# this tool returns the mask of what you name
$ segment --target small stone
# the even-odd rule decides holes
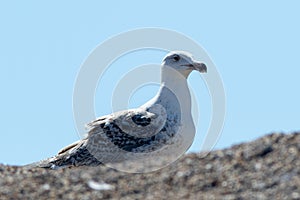
[[[212,167],[212,165],[210,164],[206,164],[205,167],[206,170],[210,170]]]
[[[227,187],[227,185],[228,185],[226,181],[223,181],[222,183],[222,187]]]
[[[41,187],[42,190],[50,190],[50,185],[46,183],[47,184],[43,184]]]
[[[89,182],[88,180],[88,185],[91,189],[96,190],[100,190],[98,191],[103,190],[110,190],[114,189],[114,186],[109,184],[103,183],[99,183],[92,180],[90,180]]]
[[[256,170],[260,170],[262,166],[261,163],[257,163],[256,162],[255,167]]]
[[[293,147],[290,147],[288,150],[289,153],[292,154],[297,154],[298,151],[297,148]]]
[[[176,174],[176,176],[180,178],[181,177],[185,175],[185,173],[181,171],[178,171]]]
[[[300,194],[297,192],[293,192],[292,194],[292,198],[295,199],[300,199]]]

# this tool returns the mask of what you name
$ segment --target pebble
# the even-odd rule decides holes
[[[213,151],[206,155],[193,153],[186,154],[176,162],[162,169],[149,173],[131,173],[121,172],[104,166],[96,167],[78,167],[50,170],[35,168],[30,169],[18,166],[0,165],[0,200],[13,199],[124,199],[245,199],[300,199],[300,158],[299,146],[300,142],[300,133],[284,134],[276,134],[267,135],[251,142],[235,145],[229,148],[222,150]]]

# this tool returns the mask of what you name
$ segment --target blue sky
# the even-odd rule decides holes
[[[82,63],[93,49],[108,38],[121,32],[144,27],[158,27],[177,31],[190,37],[201,45],[207,52],[216,65],[223,79],[227,100],[227,113],[223,132],[215,148],[222,148],[257,138],[271,132],[292,132],[300,129],[299,120],[300,107],[299,80],[300,69],[299,52],[300,41],[299,12],[299,2],[295,1],[250,1],[246,2],[236,1],[191,1],[187,2],[155,1],[145,2],[138,1],[122,2],[111,1],[107,2],[93,1],[86,2],[72,1],[53,1],[49,2],[31,1],[18,2],[12,1],[0,2],[0,89],[1,93],[0,108],[1,137],[0,144],[0,162],[8,164],[25,164],[55,155],[59,149],[79,139],[73,119],[72,102],[73,89],[76,77]],[[196,74],[192,74],[189,81],[199,100],[200,114],[200,123],[195,143],[189,151],[199,151],[202,139],[209,122],[209,98],[202,79]],[[112,65],[116,68],[124,66],[134,66],[145,63],[159,63],[165,53],[160,51],[148,51],[131,53],[121,58]],[[108,81],[116,79],[121,75],[109,70],[98,87],[96,97],[96,115],[108,114],[108,109],[109,99],[105,98],[103,84],[111,85]],[[148,86],[135,93],[130,102],[130,106],[138,105],[155,93],[157,86]]]

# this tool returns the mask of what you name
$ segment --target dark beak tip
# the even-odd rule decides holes
[[[202,63],[200,63],[195,66],[195,70],[199,71],[201,73],[207,73],[207,68],[206,64]]]

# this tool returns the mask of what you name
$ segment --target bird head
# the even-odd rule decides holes
[[[186,78],[187,78],[190,73],[194,70],[198,71],[201,73],[205,73],[207,72],[207,68],[205,64],[201,62],[194,60],[192,55],[190,53],[182,51],[172,51],[166,55],[162,62],[162,66],[165,67],[169,67],[176,70]]]

